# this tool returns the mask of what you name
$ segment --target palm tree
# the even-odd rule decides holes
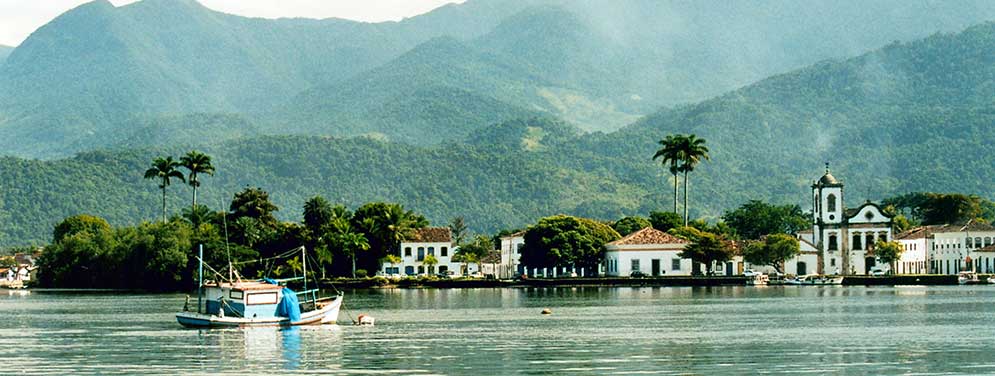
[[[673,175],[674,191],[674,213],[678,213],[678,186],[679,182],[678,178],[679,168],[678,147],[683,141],[684,135],[668,135],[665,139],[658,141],[662,147],[654,154],[653,159],[661,158],[661,162],[664,166],[668,166],[669,172]]]
[[[188,184],[193,187],[193,193],[192,208],[195,208],[197,204],[197,190],[200,185],[200,181],[198,178],[198,174],[204,174],[213,175],[215,169],[211,162],[211,157],[203,153],[196,151],[190,151],[184,156],[180,158],[180,165],[189,170],[189,177],[187,181]]]
[[[331,225],[334,232],[334,243],[342,250],[344,254],[349,255],[352,263],[351,272],[352,278],[356,278],[356,262],[357,252],[369,250],[370,246],[369,241],[363,233],[355,231],[348,220],[340,217],[332,221]]]
[[[152,167],[147,170],[144,175],[144,179],[159,179],[159,187],[162,191],[162,220],[164,224],[167,221],[166,212],[166,189],[171,183],[171,178],[176,178],[184,182],[184,175],[176,168],[181,165],[170,156],[165,158],[159,157],[155,158],[152,163]]]
[[[688,226],[688,173],[694,170],[697,165],[703,160],[710,160],[709,149],[704,145],[706,141],[704,139],[698,138],[693,134],[681,137],[678,146],[677,156],[680,161],[679,171],[684,172],[684,225]]]

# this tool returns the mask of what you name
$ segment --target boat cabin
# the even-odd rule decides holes
[[[246,282],[224,283],[210,283],[204,285],[205,313],[220,315],[223,307],[223,316],[254,318],[259,317],[276,317],[278,306],[283,297],[283,286],[257,281],[248,281]]]

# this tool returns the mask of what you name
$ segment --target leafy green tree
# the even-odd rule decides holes
[[[184,181],[184,175],[176,168],[181,165],[170,156],[165,158],[159,157],[155,158],[152,163],[152,167],[146,170],[144,176],[145,179],[157,179],[159,183],[159,187],[162,191],[162,222],[167,223],[166,206],[166,189],[171,183],[171,179],[174,178]]]
[[[684,225],[687,226],[689,221],[688,210],[689,209],[688,202],[689,198],[688,193],[688,188],[689,182],[688,177],[688,173],[693,171],[701,161],[710,159],[709,150],[705,145],[706,140],[698,138],[694,133],[686,136],[682,136],[678,139],[676,156],[680,162],[679,171],[684,174]]]
[[[900,259],[904,249],[900,242],[892,241],[888,241],[878,240],[874,246],[873,251],[878,260],[889,265],[890,267],[890,273],[894,273],[895,269],[895,263]]]
[[[675,212],[665,212],[655,211],[650,213],[650,222],[654,228],[660,231],[667,232],[673,228],[682,227],[682,217]]]
[[[962,194],[931,194],[924,204],[920,207],[923,217],[923,223],[929,225],[935,224],[958,223],[962,223],[979,217],[981,213],[981,209],[978,200],[969,196]]]
[[[752,241],[747,243],[743,250],[743,256],[745,261],[751,264],[758,265],[766,265],[774,267],[778,272],[782,272],[781,266],[785,261],[794,257],[800,253],[800,245],[798,239],[786,234],[770,234],[762,241]]]
[[[614,229],[600,222],[588,219],[562,215],[542,218],[537,224],[527,228],[524,236],[525,242],[522,252],[521,263],[528,267],[563,267],[570,266],[583,267],[593,271],[603,258],[605,244],[621,237]]]
[[[197,206],[197,191],[201,184],[199,177],[200,174],[214,175],[215,169],[212,163],[209,155],[196,151],[191,151],[179,159],[180,165],[188,170],[188,175],[187,182],[192,188],[192,203],[191,208],[195,209]]]
[[[798,205],[775,205],[766,203],[760,200],[751,200],[736,209],[725,213],[722,218],[726,224],[735,229],[736,234],[745,239],[759,239],[767,234],[786,233],[791,234],[811,226],[810,221]]]
[[[272,213],[280,209],[270,201],[268,193],[260,188],[256,188],[246,187],[244,190],[235,194],[229,208],[232,217],[235,221],[241,218],[252,218],[258,221],[262,225],[275,227],[277,221]]]
[[[397,267],[397,265],[402,263],[403,261],[401,257],[397,255],[393,254],[389,254],[384,258],[383,262],[387,263],[388,264],[392,266],[390,267]]]
[[[355,210],[351,220],[352,225],[368,239],[370,247],[369,256],[360,261],[362,268],[368,270],[381,270],[380,262],[389,252],[397,250],[401,242],[410,236],[415,229],[422,228],[428,226],[428,221],[422,216],[406,210],[401,205],[392,203],[375,202],[365,204]]]
[[[212,223],[218,220],[220,217],[217,212],[213,211],[208,207],[204,205],[197,205],[190,208],[184,208],[182,212],[182,217],[194,227],[207,223]]]
[[[351,260],[352,267],[351,274],[353,278],[356,278],[356,260],[359,252],[370,250],[370,243],[364,234],[359,232],[354,231],[352,225],[343,218],[334,222],[338,225],[333,226],[333,232],[332,234],[334,247],[341,250],[342,254],[347,255]]]
[[[680,165],[682,162],[679,152],[685,136],[681,135],[668,135],[657,143],[662,147],[657,150],[652,159],[655,160],[660,158],[662,165],[666,167],[673,177],[674,193],[674,209],[673,213],[678,213],[678,185],[679,187],[678,173],[681,172]]]
[[[68,217],[55,226],[53,233],[52,243],[59,243],[67,237],[82,233],[96,234],[110,231],[111,227],[107,221],[102,218],[85,214],[81,214]]]
[[[453,218],[450,222],[449,227],[454,241],[457,246],[462,245],[467,231],[467,227],[464,220],[463,216],[459,216]]]
[[[483,235],[477,235],[469,242],[460,246],[454,254],[453,261],[464,263],[464,270],[468,270],[468,264],[472,263],[476,263],[479,267],[481,262],[494,248],[491,238]]]
[[[434,266],[438,264],[439,260],[433,255],[426,255],[422,261],[422,263],[426,268],[426,272],[429,274],[433,274],[434,270]]]
[[[651,222],[645,218],[636,216],[628,216],[630,217],[625,217],[615,222],[612,226],[620,235],[624,236],[647,227],[652,226]]]
[[[679,257],[691,259],[694,262],[704,264],[709,275],[711,274],[713,262],[723,262],[729,260],[733,255],[733,251],[729,243],[723,240],[716,235],[708,233],[704,233],[691,243],[685,247],[679,255]]]

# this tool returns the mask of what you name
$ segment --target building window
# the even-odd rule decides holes
[[[974,243],[978,248],[983,247],[982,239],[981,237],[977,237],[975,238],[974,239]]]
[[[428,247],[428,255],[435,255],[435,248],[433,247]]]
[[[833,250],[838,250],[838,244],[836,235],[829,235],[828,240],[828,250],[835,251]]]
[[[418,274],[424,274],[425,272],[424,266],[419,266],[417,267],[418,271]]]
[[[861,239],[861,238],[860,234],[856,234],[853,236],[853,240],[852,249],[855,250],[862,250]]]
[[[878,240],[882,242],[886,242],[888,241],[886,233],[879,233],[878,236]]]
[[[413,254],[412,253],[411,247],[405,247],[404,252],[404,256],[409,257]]]
[[[830,212],[835,212],[836,210],[836,196],[833,194],[829,194],[827,198],[827,211]]]
[[[444,265],[440,265],[438,268],[439,273],[447,273],[448,271],[448,266]]]
[[[830,266],[836,266],[836,260],[835,258],[831,258],[830,261]]]
[[[421,261],[424,260],[425,256],[425,248],[423,247],[418,247],[417,250],[417,261]]]
[[[448,247],[441,247],[440,252],[440,256],[443,257],[448,257]]]
[[[517,254],[521,254],[522,252],[523,246],[524,248],[524,243],[522,244],[518,244],[516,248]]]
[[[874,235],[872,234],[867,234],[865,238],[866,245],[866,249],[870,250],[873,249],[875,243],[874,240]]]
[[[412,266],[405,266],[404,270],[406,275],[413,275],[414,273],[414,267]]]
[[[681,270],[681,259],[677,258],[673,258],[675,259],[672,259],[672,271],[677,271]]]
[[[992,238],[990,237],[985,237],[984,240],[984,246],[987,246],[985,247],[992,245]]]
[[[632,259],[631,262],[631,271],[633,272],[640,271],[640,260],[638,259]]]
[[[965,241],[966,247],[970,249],[970,248],[974,248],[973,239],[969,237],[965,239]]]

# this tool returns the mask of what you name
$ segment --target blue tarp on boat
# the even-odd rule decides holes
[[[276,315],[290,318],[291,322],[301,321],[301,316],[300,305],[295,292],[285,286],[282,290],[283,296],[277,307]],[[264,281],[271,284],[280,285],[277,281],[268,278],[264,278]]]

